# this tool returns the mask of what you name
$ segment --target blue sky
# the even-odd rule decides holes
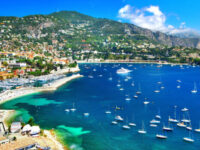
[[[1,0],[0,12],[0,16],[24,16],[32,14],[48,14],[52,12],[63,10],[74,10],[91,16],[103,18],[107,18],[119,21],[133,23],[139,26],[147,28],[154,30],[160,30],[166,32],[170,31],[177,32],[181,29],[196,30],[200,31],[200,20],[199,22],[200,15],[199,11],[200,1],[198,0],[5,0]],[[118,12],[121,10],[121,13]]]

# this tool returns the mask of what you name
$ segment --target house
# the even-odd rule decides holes
[[[20,131],[22,126],[21,123],[22,122],[13,122],[11,125],[10,131],[12,132],[10,133],[16,133]]]

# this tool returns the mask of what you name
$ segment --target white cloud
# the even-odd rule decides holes
[[[176,28],[172,25],[166,25],[166,17],[164,13],[160,10],[159,6],[155,6],[151,5],[151,6],[140,9],[137,9],[133,7],[130,5],[125,5],[125,6],[121,8],[118,12],[118,16],[120,19],[127,20],[131,23],[132,23],[143,28],[146,28],[155,31],[159,31],[172,34],[175,34],[189,32],[198,32],[190,28],[186,28],[186,23],[184,22],[181,23],[179,28]]]

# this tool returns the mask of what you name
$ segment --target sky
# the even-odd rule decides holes
[[[64,10],[71,10],[75,11],[95,17],[100,18],[106,18],[116,20],[116,21],[132,23],[141,27],[150,29],[152,30],[165,32],[170,33],[182,33],[187,32],[200,33],[200,14],[199,12],[200,0],[1,0],[0,11],[0,16],[16,16],[20,17],[28,15],[37,14],[48,14],[59,11]]]

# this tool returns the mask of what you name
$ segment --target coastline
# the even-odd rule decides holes
[[[31,94],[36,93],[48,91],[54,91],[58,89],[61,86],[72,80],[83,77],[84,76],[79,74],[75,74],[73,75],[59,79],[54,81],[49,84],[42,87],[25,87],[18,89],[12,90],[8,90],[0,94],[0,104],[4,103],[11,100]],[[57,139],[56,135],[49,130],[44,130],[45,137],[40,137],[42,138],[38,139],[37,138],[38,142],[45,141],[40,139],[44,139],[50,142],[50,146],[54,147],[53,148],[53,149],[60,150],[66,150],[67,148]],[[4,123],[6,129],[8,129],[7,121],[15,114],[15,110],[7,110],[1,109],[0,112],[1,119],[0,120],[1,121]],[[63,74],[71,72],[77,72],[81,70],[77,67],[75,68],[69,68],[57,71],[58,72],[52,73],[55,75]]]
[[[55,81],[51,83],[51,85],[43,87],[35,87],[23,88],[12,90],[8,90],[0,94],[0,104],[4,103],[10,100],[21,97],[27,95],[40,92],[49,91],[53,91],[55,90],[64,84],[74,79],[76,79],[82,77],[83,77],[83,76],[79,74],[76,74],[74,75],[60,79]]]
[[[155,61],[145,60],[147,61],[143,60],[126,60],[128,61],[124,60],[106,60],[102,61],[77,61],[78,64],[82,64],[86,63],[84,64],[95,63],[103,63],[101,64],[106,63],[112,63],[110,64],[115,63],[122,63],[137,64],[152,64],[167,65],[190,65],[187,63],[173,63],[162,61]]]

